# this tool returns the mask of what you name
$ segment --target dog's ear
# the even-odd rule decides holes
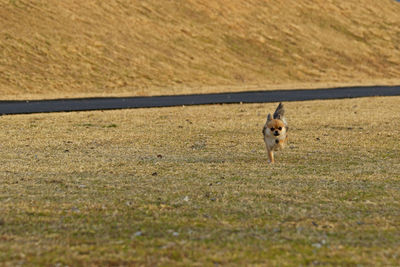
[[[271,114],[268,114],[266,123],[265,124],[263,128],[262,132],[265,137],[266,134],[266,130],[268,126],[267,125],[272,119]]]
[[[271,114],[268,114],[267,119],[267,123],[272,120],[272,118]]]

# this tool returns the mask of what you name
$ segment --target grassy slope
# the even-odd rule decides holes
[[[252,264],[284,266],[314,265],[367,266],[398,266],[400,262],[399,248],[400,172],[400,126],[399,97],[286,103],[288,119],[291,126],[290,147],[277,155],[277,165],[268,165],[261,134],[266,112],[273,110],[277,104],[237,105],[51,114],[8,116],[0,116],[0,138],[7,141],[0,144],[0,263],[11,266],[26,263],[41,265],[93,266],[142,264],[211,266],[225,264],[242,266]]]
[[[259,88],[315,86],[315,82],[331,85],[340,83],[373,84],[399,83],[400,67],[400,5],[392,0],[374,1],[341,0],[271,1],[252,0],[244,1],[210,1],[202,0],[180,1],[161,1],[157,0],[139,1],[96,1],[0,0],[0,92],[4,98],[32,98],[89,95],[142,95],[239,90]]]

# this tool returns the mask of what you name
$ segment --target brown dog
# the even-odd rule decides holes
[[[280,103],[274,113],[272,118],[270,113],[268,115],[267,120],[262,131],[264,136],[264,140],[267,149],[269,161],[270,163],[274,163],[274,151],[284,148],[285,144],[287,143],[288,137],[287,133],[288,129],[287,123],[284,117],[285,110],[282,103]]]

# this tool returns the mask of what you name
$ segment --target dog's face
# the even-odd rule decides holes
[[[285,135],[286,131],[286,129],[285,125],[283,121],[278,119],[272,119],[267,122],[267,127],[265,131],[265,134],[269,136],[273,136],[277,138],[281,137],[281,136]]]

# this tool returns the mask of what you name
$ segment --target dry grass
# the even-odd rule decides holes
[[[7,99],[119,95],[147,95],[228,91],[256,89],[314,87],[316,82],[323,86],[334,86],[348,84],[399,84],[400,68],[400,4],[392,0],[351,0],[261,1],[257,0],[213,1],[200,0],[182,1],[161,1],[157,0],[139,1],[98,1],[0,0],[0,94]]]
[[[344,265],[399,266],[400,184],[399,140],[400,134],[399,97],[326,101],[286,103],[291,132],[291,146],[277,156],[277,165],[268,165],[261,133],[266,114],[274,109],[276,104],[205,106],[94,112],[6,116],[0,117],[0,212],[0,262],[6,267],[20,264],[57,266],[152,265],[195,265],[199,266],[226,265]]]

